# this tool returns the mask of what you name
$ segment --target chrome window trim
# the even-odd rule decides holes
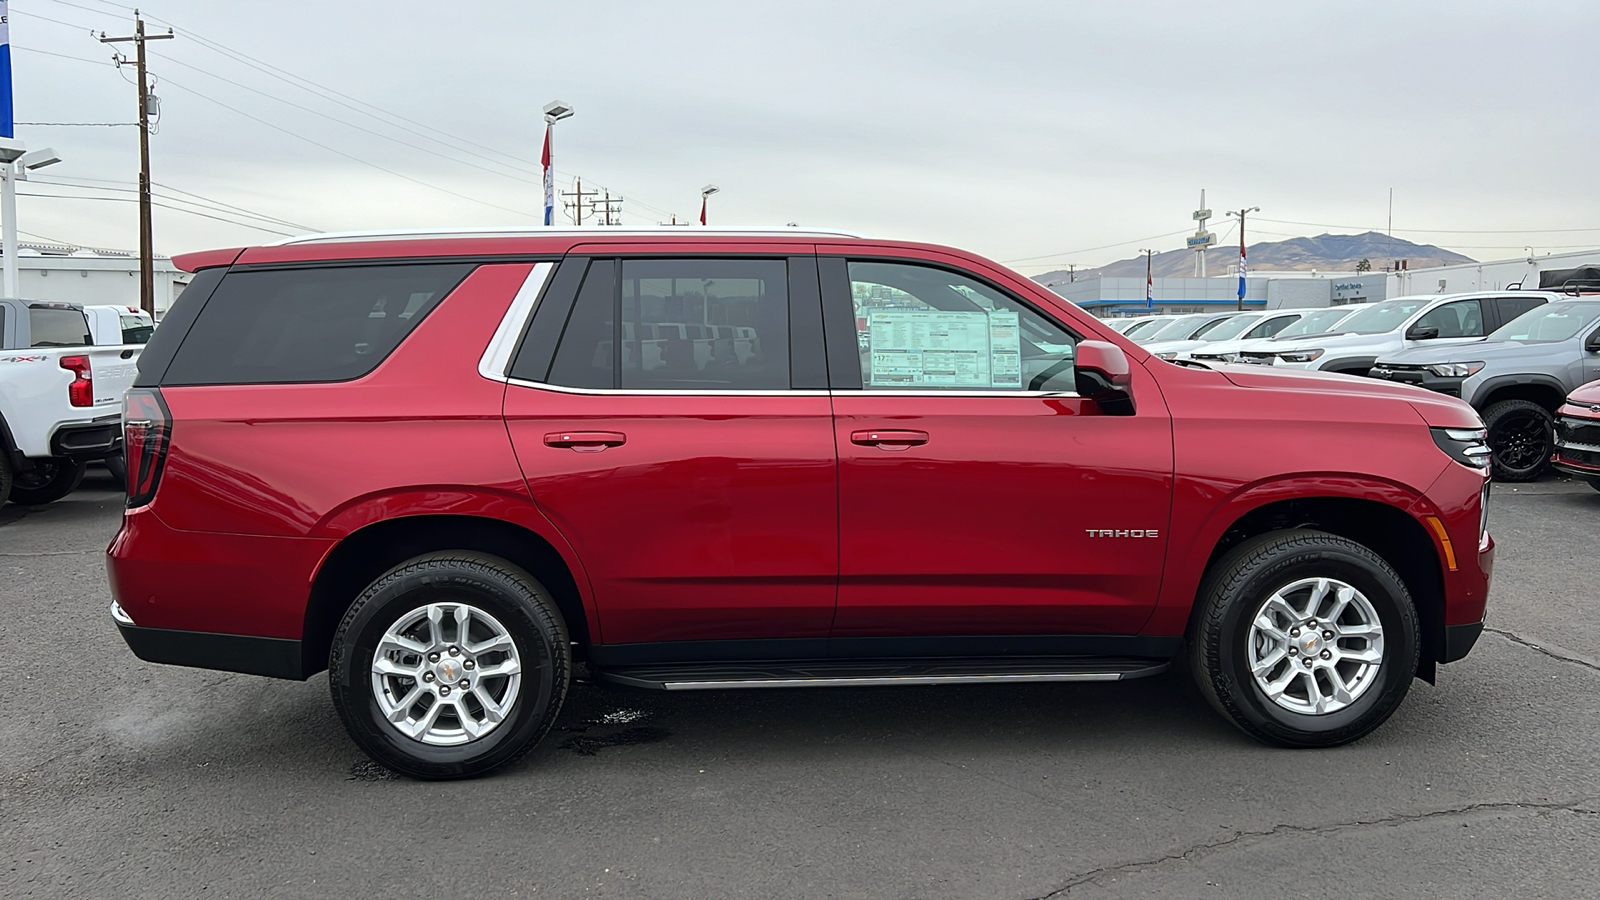
[[[531,317],[543,288],[555,267],[554,262],[539,262],[534,265],[513,299],[480,359],[477,372],[486,379],[503,382],[508,382],[507,370],[524,328]]]
[[[726,396],[730,397],[769,396],[815,396],[962,397],[1051,398],[1064,399],[1082,397],[1075,392],[1025,391],[866,391],[850,389],[832,391],[811,389],[757,390],[697,390],[683,389],[661,390],[639,389],[601,389],[569,387],[509,377],[501,379],[512,385],[569,394],[647,397],[652,396]]]

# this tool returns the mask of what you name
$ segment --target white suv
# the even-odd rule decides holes
[[[1376,303],[1338,322],[1333,332],[1250,346],[1239,353],[1241,361],[1282,367],[1365,375],[1378,358],[1419,346],[1469,343],[1482,340],[1488,333],[1531,308],[1560,298],[1556,293],[1532,291],[1499,291],[1436,295],[1406,296]]]

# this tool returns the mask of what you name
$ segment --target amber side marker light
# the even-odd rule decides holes
[[[1443,547],[1448,569],[1454,572],[1458,568],[1453,546],[1443,523],[1441,519],[1436,516],[1426,516],[1425,520],[1437,535]]]

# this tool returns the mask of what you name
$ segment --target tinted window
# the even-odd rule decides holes
[[[1504,323],[1508,323],[1519,316],[1546,303],[1546,298],[1538,297],[1501,297],[1493,300],[1500,312],[1500,320]]]
[[[1254,326],[1242,338],[1249,339],[1268,338],[1274,336],[1302,317],[1298,315],[1269,318]]]
[[[1011,390],[1071,391],[1075,389],[1074,354],[1076,338],[1020,301],[966,276],[933,267],[897,263],[850,262],[849,269],[864,389]]]
[[[1419,319],[1413,327],[1432,327],[1438,329],[1438,337],[1442,338],[1483,336],[1484,332],[1484,324],[1480,301],[1470,300],[1446,304],[1428,312]]]
[[[557,348],[548,383],[572,387],[636,390],[785,390],[790,388],[788,267],[784,260],[728,259],[632,259],[622,261],[619,285],[614,261],[602,260],[591,264]],[[622,350],[620,361],[613,356],[613,348],[619,340]]]
[[[147,343],[154,329],[153,323],[138,316],[121,316],[119,323],[121,330],[123,344],[142,344]]]
[[[1567,340],[1573,337],[1585,326],[1600,316],[1600,303],[1586,303],[1556,302],[1527,312],[1498,329],[1489,336],[1490,340],[1511,340],[1535,342],[1551,342]]]
[[[92,344],[86,315],[82,310],[69,307],[38,307],[28,308],[31,347],[49,347],[80,346]]]
[[[547,381],[551,384],[579,388],[608,389],[615,385],[614,363],[611,351],[613,340],[613,313],[616,301],[615,261],[598,259],[590,264],[561,337]]]
[[[329,382],[353,379],[371,372],[472,269],[472,264],[427,264],[419,265],[383,265],[228,272],[203,307],[162,380],[167,384],[243,384]]]

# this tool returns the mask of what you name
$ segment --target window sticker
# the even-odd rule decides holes
[[[866,318],[870,364],[868,384],[875,387],[955,387],[981,389],[1021,387],[1019,316],[1014,311],[956,312],[934,310],[887,309],[870,311]]]

